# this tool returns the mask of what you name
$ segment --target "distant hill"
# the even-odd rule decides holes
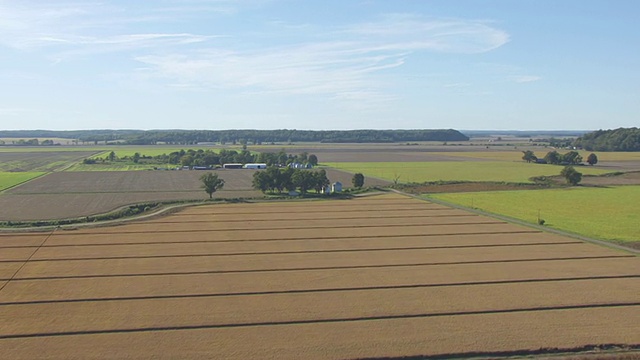
[[[600,130],[588,133],[575,140],[574,146],[582,148],[589,151],[640,151],[640,129],[634,127],[632,128],[620,128],[612,130]]]
[[[159,142],[177,144],[193,144],[207,142],[237,143],[302,142],[346,143],[372,143],[418,141],[468,141],[469,137],[456,130],[451,129],[399,130],[325,130],[321,131],[280,129],[280,130],[150,130],[88,130],[66,131],[34,130],[6,131],[0,131],[0,137],[9,138],[45,138],[50,137],[76,139],[82,142],[102,142],[117,141],[128,144],[155,144]]]

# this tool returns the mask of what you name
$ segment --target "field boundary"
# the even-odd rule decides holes
[[[429,197],[425,198],[418,195],[409,194],[395,189],[392,189],[391,191],[414,198],[419,200],[431,202],[446,206],[447,206],[485,216],[527,227],[536,229],[547,232],[578,239],[587,242],[613,249],[631,253],[635,255],[640,255],[640,250],[603,240],[596,239],[570,232],[531,223],[518,219],[473,208]]]
[[[21,182],[0,190],[0,194],[2,194],[10,190],[11,189],[15,188],[24,184],[42,177],[50,174],[52,172],[43,172],[43,173],[34,177],[33,177]]]

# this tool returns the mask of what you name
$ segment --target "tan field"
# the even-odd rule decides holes
[[[546,348],[577,349],[587,346],[612,344],[638,346],[640,310],[640,258],[627,253],[398,195],[382,195],[351,200],[195,206],[165,217],[120,226],[72,230],[57,230],[50,233],[0,234],[0,355],[13,359],[54,358],[200,358],[343,359],[415,356],[501,356],[535,354]]]

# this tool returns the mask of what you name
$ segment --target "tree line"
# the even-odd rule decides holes
[[[575,140],[574,146],[590,151],[640,151],[640,128],[632,127],[634,128],[620,128],[612,130],[598,130],[584,135]]]
[[[318,162],[318,157],[314,154],[309,154],[305,152],[297,155],[293,154],[288,154],[283,150],[277,153],[266,152],[255,154],[245,149],[241,151],[222,149],[217,152],[209,149],[187,150],[182,149],[168,154],[162,154],[154,156],[148,156],[137,152],[130,156],[126,156],[118,157],[113,150],[103,158],[88,158],[83,160],[84,164],[112,163],[120,161],[123,162],[132,162],[137,164],[158,165],[162,165],[166,164],[193,167],[211,167],[224,164],[235,163],[243,164],[252,163],[263,163],[269,166],[287,166],[293,163],[306,164],[313,166],[317,166]]]
[[[315,142],[338,143],[352,142],[357,143],[371,143],[417,141],[468,141],[469,137],[453,129],[382,130],[325,130],[321,131],[286,129],[276,130],[129,130],[94,130],[60,131],[38,130],[0,131],[0,137],[52,137],[76,139],[84,143],[91,142],[96,143],[117,143],[136,145],[147,145],[160,143],[171,144],[189,145],[207,142],[225,143],[256,144],[283,142]]]
[[[564,154],[560,154],[560,153],[554,150],[549,152],[542,158],[538,158],[533,151],[529,150],[524,150],[522,158],[523,160],[529,163],[533,162],[546,164],[561,165],[580,165],[583,161],[583,157],[576,151],[570,151]],[[587,163],[591,165],[595,165],[598,161],[597,154],[591,153],[587,158]]]
[[[41,141],[40,141],[36,138],[32,138],[34,139],[27,139],[29,140],[22,139],[14,140],[9,144],[2,140],[0,140],[0,146],[2,145],[23,146],[52,146],[56,145],[53,140],[48,139]]]

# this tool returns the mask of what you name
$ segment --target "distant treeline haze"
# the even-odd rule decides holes
[[[148,145],[160,143],[189,145],[193,144],[211,142],[226,144],[228,143],[257,144],[276,142],[315,142],[338,143],[372,143],[418,141],[469,141],[468,137],[456,130],[353,130],[345,131],[331,130],[327,131],[289,130],[221,130],[217,131],[205,130],[152,130],[148,131],[136,130],[94,130],[72,131],[49,131],[45,130],[23,131],[0,131],[0,137],[44,138],[51,137],[76,139],[82,143],[93,142],[97,144],[115,141],[133,145]]]

